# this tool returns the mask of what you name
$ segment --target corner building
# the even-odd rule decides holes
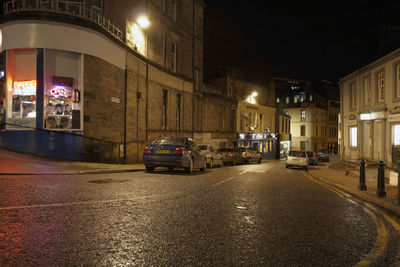
[[[117,1],[106,0],[40,1],[4,1],[1,18],[2,54],[0,103],[4,107],[2,129],[0,136],[1,145],[19,151],[76,160],[89,160],[107,162],[141,162],[144,145],[163,135],[177,135],[194,137],[194,93],[202,86],[203,60],[203,0],[153,0]]]

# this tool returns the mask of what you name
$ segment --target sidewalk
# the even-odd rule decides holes
[[[350,175],[346,175],[344,169],[340,169],[330,168],[326,165],[323,166],[311,166],[308,171],[309,174],[316,178],[345,191],[364,200],[375,204],[376,205],[388,210],[400,217],[400,204],[397,203],[397,198],[398,190],[396,186],[392,186],[387,183],[388,179],[386,179],[385,190],[387,195],[383,198],[378,197],[376,192],[377,190],[377,175],[378,171],[377,168],[366,168],[366,181],[367,191],[362,191],[358,190],[359,178],[353,170]],[[385,177],[389,177],[389,171],[385,169]]]
[[[113,173],[120,172],[140,171],[145,169],[144,164],[115,164],[93,163],[73,161],[61,160],[34,155],[16,152],[14,152],[0,148],[0,175],[65,175],[88,174]]]

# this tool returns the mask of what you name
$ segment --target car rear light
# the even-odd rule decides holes
[[[232,157],[232,152],[229,152],[228,155],[228,157]]]
[[[146,147],[144,149],[144,153],[150,153],[151,152],[150,148]]]
[[[185,152],[185,148],[181,147],[179,148],[177,148],[175,149],[175,153],[178,153],[183,154]]]

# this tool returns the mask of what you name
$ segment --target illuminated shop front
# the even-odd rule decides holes
[[[238,147],[251,147],[257,149],[258,152],[262,153],[262,157],[265,158],[274,158],[276,157],[277,145],[277,139],[275,133],[239,133],[238,138]]]
[[[79,159],[82,153],[82,138],[69,135],[74,132],[79,136],[83,130],[83,116],[82,112],[83,88],[83,69],[82,54],[58,50],[28,48],[30,49],[10,49],[3,53],[3,57],[5,72],[5,99],[1,101],[5,106],[5,126],[0,141],[12,149],[51,156],[53,152],[59,155],[68,154],[67,158],[74,159]],[[61,133],[56,135],[48,135],[52,130]]]

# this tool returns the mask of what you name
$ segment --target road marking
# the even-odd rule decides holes
[[[377,235],[375,243],[369,254],[366,255],[362,260],[358,262],[355,266],[370,266],[383,256],[388,240],[388,231],[382,219],[376,216],[376,214],[380,214],[391,224],[398,234],[400,234],[400,225],[395,221],[384,213],[378,210],[372,205],[364,201],[352,200],[350,195],[337,189],[332,186],[317,179],[312,176],[304,171],[301,171],[303,175],[314,182],[330,190],[345,199],[352,203],[356,203],[358,205],[362,204],[365,211],[373,218],[377,225]]]
[[[238,174],[241,175],[247,173],[247,171],[244,171],[242,172]]]
[[[215,187],[227,182],[236,178],[237,177],[232,176],[232,177],[227,178],[217,183],[212,185],[212,187]]]
[[[67,206],[95,204],[108,203],[120,202],[127,201],[134,201],[147,198],[155,197],[161,195],[149,195],[151,196],[135,197],[137,198],[121,199],[104,200],[90,201],[84,201],[74,202],[64,203],[46,204],[34,205],[18,206],[0,207],[0,211],[18,210],[23,209],[45,208],[50,207],[63,207]]]
[[[376,221],[377,225],[377,235],[374,247],[371,249],[370,253],[365,256],[362,260],[358,262],[355,266],[368,266],[375,262],[381,257],[383,256],[386,246],[388,238],[388,233],[382,219],[378,218],[371,210],[365,207],[363,209]]]

